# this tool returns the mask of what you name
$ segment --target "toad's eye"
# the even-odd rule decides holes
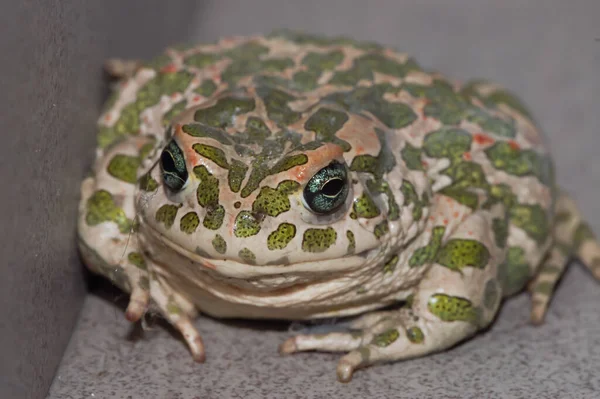
[[[161,153],[160,162],[164,184],[174,192],[180,191],[188,180],[188,173],[186,167],[184,156],[182,151],[175,141],[171,140]]]
[[[329,214],[337,210],[346,200],[349,190],[349,185],[346,166],[340,162],[334,161],[327,166],[318,171],[309,181],[305,187],[303,193],[305,205],[311,211],[318,214]]]

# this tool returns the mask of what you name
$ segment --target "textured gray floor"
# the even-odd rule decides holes
[[[119,293],[101,288],[88,295],[79,323],[53,385],[49,398],[266,398],[323,397],[388,398],[420,397],[453,398],[599,398],[600,390],[600,286],[579,265],[573,266],[560,286],[545,325],[536,328],[528,324],[529,300],[524,294],[507,302],[494,326],[484,334],[448,352],[429,357],[360,371],[349,385],[337,384],[334,371],[338,355],[310,354],[278,357],[276,346],[289,335],[285,324],[228,323],[202,318],[197,323],[206,343],[208,359],[206,365],[193,364],[183,344],[160,326],[137,337],[123,317],[123,310],[113,304]],[[477,76],[497,80],[519,94],[530,107],[548,137],[556,161],[559,183],[573,194],[596,232],[600,232],[600,133],[600,51],[599,2],[595,0],[566,2],[558,1],[515,1],[492,2],[468,0],[404,2],[394,1],[317,1],[289,2],[260,0],[251,2],[233,1],[205,1],[194,32],[198,40],[211,40],[221,35],[267,32],[276,27],[287,27],[331,34],[346,34],[391,45],[413,54],[426,67],[434,67],[461,79]]]
[[[545,325],[536,328],[528,324],[529,300],[525,294],[507,302],[493,328],[450,351],[425,358],[374,367],[358,372],[349,385],[339,384],[335,378],[335,366],[339,356],[334,354],[310,353],[282,357],[277,354],[277,347],[289,334],[286,324],[269,324],[250,322],[225,322],[202,318],[196,322],[207,346],[207,362],[202,365],[193,363],[184,344],[170,334],[170,330],[154,325],[140,336],[140,329],[134,330],[124,318],[122,308],[113,305],[118,292],[103,290],[101,295],[89,295],[83,308],[82,317],[51,389],[50,398],[63,399],[98,398],[152,398],[169,399],[192,398],[320,398],[337,397],[372,398],[494,398],[498,397],[531,398],[596,398],[600,396],[600,288],[579,265],[574,265],[561,285]]]

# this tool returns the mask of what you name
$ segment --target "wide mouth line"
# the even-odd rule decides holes
[[[221,273],[233,277],[242,277],[245,275],[256,275],[265,276],[278,274],[282,274],[282,270],[291,271],[296,271],[296,267],[308,268],[324,261],[331,261],[344,259],[344,268],[334,268],[337,270],[347,270],[364,263],[367,253],[372,250],[367,249],[355,255],[338,258],[313,260],[311,261],[282,264],[246,264],[230,258],[219,259],[202,256],[188,249],[181,246],[162,234],[149,223],[143,223],[144,227],[157,239],[179,254],[198,263],[208,270],[214,270],[216,266],[225,266],[229,269],[241,269],[247,272],[261,272],[259,273],[236,273],[233,276],[228,273],[224,273],[224,268],[220,269]],[[322,271],[316,267],[312,272],[317,272]],[[349,262],[353,259],[360,260],[360,262]],[[333,271],[329,268],[328,272]]]

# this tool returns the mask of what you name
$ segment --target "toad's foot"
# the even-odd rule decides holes
[[[600,281],[600,246],[594,234],[588,224],[584,222],[575,202],[565,193],[561,192],[556,204],[556,210],[555,225],[553,231],[554,245],[543,264],[528,288],[532,295],[532,302],[531,319],[534,324],[542,324],[556,285],[564,273],[569,260],[573,255],[579,258],[584,265],[590,270],[596,279]]]
[[[156,272],[152,271],[150,279],[150,294],[153,301],[158,307],[162,316],[181,333],[191,352],[193,360],[202,364],[205,360],[205,353],[203,341],[199,333],[193,323],[193,320],[197,315],[194,305],[185,298],[174,291]]]

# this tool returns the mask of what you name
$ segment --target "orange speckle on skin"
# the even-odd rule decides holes
[[[513,140],[509,140],[508,143],[512,150],[516,151],[520,149],[520,147],[518,143],[517,143]]]
[[[444,219],[443,222],[444,225],[448,225],[449,222],[448,219]]]
[[[159,71],[162,73],[173,73],[177,71],[177,68],[174,64],[170,64],[164,67]]]
[[[210,269],[215,270],[216,270],[216,266],[213,264],[205,260],[204,261],[203,263],[202,261],[202,265]]]
[[[195,102],[200,101],[200,96],[195,96],[192,98],[192,102],[193,101]]]
[[[106,122],[110,122],[111,118],[112,119],[110,114],[106,114],[104,118],[105,123]]]
[[[434,217],[432,216],[429,217],[430,221],[434,221]]]
[[[179,94],[177,93],[173,93],[171,96],[172,99],[176,99],[177,98]]]
[[[473,135],[473,139],[476,143],[480,145],[484,145],[491,144],[495,142],[493,138],[492,138],[487,135],[480,133],[478,133]]]
[[[470,152],[465,152],[463,155],[463,159],[467,161],[469,161],[473,158],[472,157]]]
[[[468,234],[469,236],[473,236],[473,232],[471,231],[469,231]]]
[[[453,213],[453,217],[456,218],[460,217],[459,216],[459,211],[458,213],[457,211]]]
[[[428,162],[423,160],[424,161],[421,161],[422,166],[426,167],[428,166]]]

